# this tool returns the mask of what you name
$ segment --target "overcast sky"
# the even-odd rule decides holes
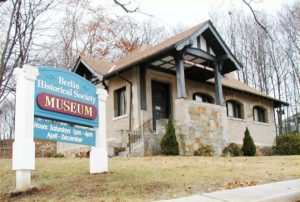
[[[249,8],[240,0],[136,0],[130,5],[133,7],[138,6],[141,11],[151,15],[160,22],[165,25],[173,25],[180,24],[189,27],[194,25],[202,21],[209,19],[209,12],[214,11],[223,12],[233,7],[245,10],[245,12],[250,12]],[[284,3],[292,3],[294,0],[253,0],[251,4],[253,8],[257,11],[270,14],[275,14],[280,8]],[[147,16],[139,14],[130,14],[135,15],[141,20],[147,18]],[[107,4],[111,4],[112,0],[105,0]],[[127,0],[120,0],[120,2],[130,2]],[[120,12],[123,11],[119,8]]]

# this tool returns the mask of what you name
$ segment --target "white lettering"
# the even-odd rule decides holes
[[[59,84],[61,84],[72,88],[80,90],[78,89],[80,88],[79,84],[75,83],[73,80],[67,81],[64,79],[64,77],[59,76]]]
[[[80,136],[81,135],[81,131],[74,129],[73,130],[73,134],[75,135],[79,135]]]
[[[37,85],[40,89],[41,88],[55,92],[61,94],[65,95],[74,96],[75,98],[79,98],[83,100],[91,102],[93,104],[95,104],[96,100],[97,99],[93,96],[89,96],[88,94],[82,94],[78,92],[78,91],[80,87],[81,86],[73,81],[65,81],[63,77],[59,77],[59,84],[61,84],[65,86],[71,87],[71,89],[66,89],[62,87],[57,87],[53,85],[41,80],[37,80]],[[78,90],[73,90],[72,88],[76,89]]]
[[[92,132],[88,132],[86,131],[84,135],[85,137],[90,138],[88,137],[93,137],[93,133]]]
[[[61,127],[50,125],[50,131],[58,132],[62,133],[69,134],[71,133],[71,129],[65,128],[66,127]]]
[[[34,128],[45,130],[48,130],[48,126],[43,124],[39,124],[38,122],[34,122]]]
[[[76,137],[72,137],[64,135],[61,135],[61,140],[63,140],[77,142],[81,143],[83,141],[82,138]]]
[[[55,92],[66,95],[73,96],[73,90],[71,89],[65,89],[61,87],[57,87],[51,84],[48,84],[47,82],[40,80],[38,80],[38,87],[41,88]]]
[[[47,138],[50,139],[57,139],[58,134],[56,133],[50,133],[50,131],[47,135]]]
[[[86,100],[92,102],[94,105],[96,101],[96,98],[92,96],[88,96],[87,94],[81,94],[76,90],[74,90],[74,97],[84,99],[82,100]]]

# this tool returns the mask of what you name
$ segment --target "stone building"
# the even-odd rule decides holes
[[[214,147],[216,155],[220,155],[223,148],[230,142],[241,144],[244,134],[245,128],[248,127],[256,145],[261,146],[272,146],[276,133],[274,115],[274,108],[288,104],[260,92],[235,79],[231,73],[243,67],[226,45],[211,22],[206,21],[184,32],[153,46],[145,45],[137,49],[114,63],[110,63],[82,55],[78,59],[73,71],[89,80],[97,85],[102,85],[108,90],[107,113],[107,129],[108,149],[110,155],[134,155],[143,156],[159,154],[160,150],[160,141],[165,131],[167,119],[173,117],[177,139],[180,145],[180,154],[185,155],[192,155],[195,149],[201,144],[208,144]],[[61,150],[69,150],[71,146],[65,145],[60,145]]]

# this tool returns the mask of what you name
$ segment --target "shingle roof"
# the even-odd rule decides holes
[[[258,96],[266,98],[274,101],[279,104],[280,103],[286,105],[288,105],[288,103],[282,101],[274,98],[253,88],[242,82],[236,79],[231,76],[227,76],[222,78],[222,86],[225,87],[233,89],[247,93],[249,93]],[[211,79],[206,82],[213,83],[214,83],[214,79]]]
[[[185,31],[166,40],[153,46],[151,46],[146,48],[142,51],[133,52],[122,58],[115,63],[116,67],[115,67],[114,71],[119,70],[128,66],[134,65],[157,54],[170,49],[174,47],[176,43],[177,43],[189,37],[190,36],[206,23],[206,21],[204,22],[199,24]]]
[[[113,64],[100,59],[96,57],[90,57],[83,54],[80,54],[80,59],[83,60],[84,63],[88,65],[97,72],[102,75],[103,75],[107,74],[110,69],[112,68]]]
[[[190,36],[202,26],[207,22],[203,22],[185,31],[166,40],[153,46],[149,45],[144,45],[138,48],[132,52],[115,62],[113,63],[109,63],[104,61],[97,58],[87,57],[89,56],[80,55],[81,58],[87,63],[96,71],[102,75],[112,74],[118,70],[137,64],[142,61],[146,59],[155,55],[156,54],[174,47],[174,45],[182,40],[183,40]]]

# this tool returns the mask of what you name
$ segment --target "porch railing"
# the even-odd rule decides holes
[[[144,135],[145,133],[149,133],[153,132],[152,129],[152,119],[149,119],[149,120],[145,122],[140,126],[136,129],[128,133],[128,140],[129,154],[130,154],[133,148],[140,143],[144,141]]]

